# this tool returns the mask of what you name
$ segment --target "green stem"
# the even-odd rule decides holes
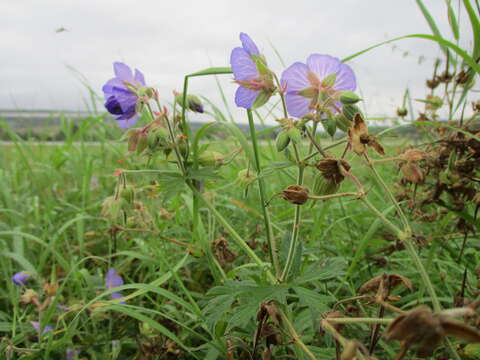
[[[368,165],[372,171],[376,179],[380,184],[383,188],[385,192],[395,207],[405,228],[405,230],[411,233],[411,230],[410,225],[404,213],[399,204],[395,198],[395,197],[383,179],[375,168],[372,162],[366,153],[365,152],[365,156]]]
[[[364,204],[366,206],[388,227],[399,237],[404,236],[404,234],[402,230],[387,219],[376,207],[367,200],[365,196],[360,198],[360,199]]]
[[[251,110],[249,108],[247,112],[249,123],[252,144],[254,153],[255,163],[255,168],[257,176],[262,210],[265,224],[267,241],[269,246],[270,259],[275,271],[275,273],[278,277],[280,274],[280,267],[278,259],[278,251],[275,236],[274,238],[269,212],[266,205],[265,186],[265,182],[261,174],[262,170],[260,160],[259,150],[257,140],[255,127]]]
[[[232,226],[216,209],[209,201],[205,199],[199,191],[194,187],[190,185],[191,189],[196,196],[207,206],[212,213],[228,232],[230,234],[237,245],[244,252],[261,268],[264,269],[268,279],[271,283],[276,283],[277,281],[275,277],[268,269],[268,264],[264,263],[255,253],[235,230]]]
[[[286,261],[283,271],[280,278],[280,281],[284,281],[288,277],[293,261],[294,256],[297,246],[298,237],[300,225],[301,215],[301,205],[295,205],[294,220],[292,230],[292,234]],[[293,147],[295,154],[296,159],[298,166],[298,172],[297,185],[302,186],[303,182],[304,167],[300,165],[300,158],[299,153],[297,147],[295,143],[293,143]]]
[[[393,322],[395,320],[392,318],[364,318],[358,317],[360,318],[330,318],[327,320],[329,323],[344,324],[356,324],[360,323],[371,324],[389,324]]]
[[[295,344],[301,348],[307,355],[311,360],[317,360],[317,359],[313,353],[312,353],[301,339],[291,322],[289,320],[285,313],[281,310],[279,310],[282,319],[286,325],[289,333],[293,340]]]
[[[165,123],[166,121],[168,132],[169,130],[170,139],[174,148],[174,150],[177,160],[178,166],[184,176],[186,173],[182,158],[178,149],[174,133],[169,120],[167,116],[165,116]],[[155,118],[153,114],[153,111],[149,103],[147,103],[147,108],[153,121]],[[156,97],[155,101],[159,110],[160,112],[161,110],[161,106],[157,98]]]

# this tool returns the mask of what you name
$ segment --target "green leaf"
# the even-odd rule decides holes
[[[311,265],[303,275],[294,280],[294,283],[298,284],[302,284],[309,283],[316,281],[322,281],[336,278],[340,278],[345,274],[346,260],[342,257],[333,257],[327,259],[319,270],[318,264]]]
[[[189,77],[206,76],[210,75],[227,74],[231,74],[232,72],[231,68],[229,67],[212,67],[196,72],[192,73],[186,76]]]
[[[462,0],[469,17],[472,28],[472,31],[474,39],[474,47],[472,56],[476,61],[480,56],[480,22],[478,14],[473,8],[469,0]],[[479,73],[478,69],[476,73]]]
[[[476,73],[480,73],[480,65],[465,51],[456,45],[451,42],[440,37],[426,34],[411,34],[391,39],[374,45],[358,52],[341,60],[344,62],[348,61],[356,57],[372,50],[383,45],[403,39],[416,38],[424,39],[434,41],[439,43],[448,47],[457,53]]]
[[[453,9],[451,5],[451,0],[446,0],[446,2],[448,10],[448,20],[454,37],[458,42],[459,38],[459,30],[457,18]]]
[[[416,0],[419,7],[426,20],[432,31],[432,33],[440,38],[442,38],[441,34],[434,20],[434,19],[424,4],[422,0]],[[442,51],[446,54],[444,55],[449,56],[449,50],[444,45],[440,44]],[[454,60],[451,57],[450,60]]]
[[[307,306],[320,313],[328,312],[331,308],[330,304],[336,300],[332,296],[319,294],[312,290],[306,288],[304,287],[296,286],[292,288],[298,296],[301,305]]]

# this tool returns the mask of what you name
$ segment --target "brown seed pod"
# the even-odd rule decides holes
[[[289,185],[282,193],[282,198],[294,204],[301,205],[307,202],[308,200],[309,190],[306,188],[302,186],[296,185]]]

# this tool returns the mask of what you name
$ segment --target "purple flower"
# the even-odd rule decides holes
[[[31,324],[37,332],[39,334],[41,333],[42,335],[47,333],[53,330],[53,327],[48,325],[43,328],[43,330],[40,330],[40,322],[32,321],[31,320]]]
[[[67,348],[66,351],[65,356],[66,354],[66,360],[73,360],[77,359],[78,356],[80,352],[79,350],[75,350],[70,348]]]
[[[354,91],[356,87],[356,80],[352,69],[337,58],[328,55],[312,54],[307,58],[307,64],[296,62],[286,69],[282,74],[281,80],[282,88],[286,88],[286,103],[288,112],[293,116],[300,117],[317,110],[319,111],[337,113],[342,105],[338,100],[342,91]]]
[[[232,70],[236,83],[240,85],[235,94],[235,102],[237,106],[248,109],[258,107],[264,105],[273,93],[275,89],[273,82],[273,75],[267,67],[266,62],[253,41],[247,34],[241,32],[240,39],[242,43],[242,47],[237,47],[232,50],[230,61]]]
[[[124,283],[122,277],[116,272],[115,268],[112,268],[108,270],[108,271],[105,278],[105,286],[107,290],[113,289],[117,287],[122,286]],[[114,300],[122,298],[124,296],[119,292],[115,292],[109,295]],[[120,303],[125,303],[125,301],[121,301]]]
[[[23,272],[19,272],[13,275],[11,279],[14,284],[20,286],[25,285],[25,284],[29,279],[31,275],[29,273],[25,272],[21,271]]]
[[[140,87],[145,86],[145,81],[144,76],[139,70],[135,69],[135,73],[133,74],[129,66],[120,62],[114,62],[114,68],[115,78],[109,80],[102,88],[106,99],[105,106],[106,108],[111,114],[116,115],[116,119],[120,127],[125,128],[134,124],[138,119],[138,115],[136,110],[138,97],[136,93],[132,90]]]

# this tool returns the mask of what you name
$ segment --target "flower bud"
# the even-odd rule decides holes
[[[133,203],[133,202],[135,198],[135,189],[133,186],[129,185],[126,186],[120,190],[120,197],[126,201],[128,203]]]
[[[357,113],[363,116],[362,112],[358,106],[353,104],[343,105],[342,112],[343,114],[348,120],[353,121],[354,118]]]
[[[438,79],[436,77],[435,79],[427,80],[426,83],[427,87],[431,89],[435,89],[439,84],[440,83]]]
[[[322,119],[322,124],[324,128],[324,129],[332,138],[335,134],[336,130],[336,121],[335,117],[331,116],[330,116],[325,119]]]
[[[290,138],[287,132],[283,130],[277,135],[276,142],[276,147],[278,152],[280,152],[286,149],[290,142]]]
[[[120,198],[116,199],[113,195],[112,197],[108,197],[103,203],[102,208],[102,216],[109,218],[113,218],[113,219],[117,217],[122,209],[126,204],[124,199],[120,197]]]
[[[342,104],[346,105],[350,104],[354,104],[362,100],[360,97],[353,92],[351,91],[343,91],[341,94],[339,99]]]
[[[168,131],[164,128],[159,126],[154,128],[150,129],[147,136],[148,138],[148,146],[151,151],[153,151],[158,147],[163,147],[167,145],[169,139],[168,138]]]
[[[302,186],[298,185],[289,185],[282,193],[282,198],[294,204],[301,205],[307,202],[308,200],[309,190],[306,188]]]
[[[210,151],[208,150],[201,153],[198,158],[199,162],[200,165],[205,166],[219,166],[223,164],[224,162],[224,158],[222,154],[218,152],[214,151]]]
[[[189,94],[187,94],[186,101],[186,105],[187,109],[191,110],[191,111],[199,113],[203,113],[204,111],[203,106],[200,100],[197,96]],[[183,95],[181,94],[177,94],[179,95],[176,95],[175,99],[178,104],[183,107]]]
[[[349,128],[352,124],[352,121],[347,118],[343,113],[339,113],[335,115],[336,125],[338,128],[344,132],[347,132]]]
[[[301,133],[299,129],[295,127],[291,127],[285,132],[287,133],[289,138],[293,143],[298,144],[301,142]]]
[[[429,95],[428,94],[427,99],[425,102],[427,103],[426,108],[433,111],[437,110],[443,106],[443,101],[440,97],[436,96]]]
[[[403,118],[404,117],[408,114],[408,110],[404,107],[400,107],[398,108],[397,109],[397,114],[398,116]]]
[[[246,187],[248,186],[256,180],[256,176],[255,175],[251,170],[247,169],[244,169],[240,171],[237,176],[237,180],[238,184],[244,187]]]

